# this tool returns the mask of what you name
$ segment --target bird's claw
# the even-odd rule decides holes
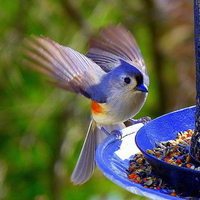
[[[120,130],[114,130],[110,132],[108,132],[102,125],[101,129],[107,136],[116,135],[117,138],[120,139],[122,138],[122,134]]]
[[[151,121],[151,119],[148,115],[147,117],[143,117],[139,119],[135,120],[136,119],[129,119],[129,120],[133,125],[139,123],[147,124],[147,123]]]
[[[111,135],[115,135],[118,139],[122,139],[122,132],[118,130],[113,130],[111,133]]]

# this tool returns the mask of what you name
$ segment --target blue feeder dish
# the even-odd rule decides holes
[[[128,178],[128,174],[126,170],[129,168],[129,162],[133,155],[137,153],[141,150],[142,152],[155,169],[158,174],[166,179],[170,184],[176,188],[183,189],[184,194],[188,195],[189,194],[197,193],[196,189],[200,188],[200,172],[184,168],[179,167],[163,162],[152,156],[146,153],[146,149],[153,149],[155,142],[170,140],[176,137],[177,132],[184,131],[190,129],[194,129],[194,119],[195,107],[192,107],[174,112],[160,117],[150,122],[144,126],[140,124],[133,125],[121,130],[122,134],[122,139],[117,137],[116,135],[113,135],[108,138],[97,147],[96,154],[96,163],[105,176],[113,182],[123,188],[135,194],[148,197],[148,198],[156,200],[172,199],[181,199],[183,198],[171,196],[162,190],[156,189],[148,189],[137,183],[135,183]],[[135,139],[137,144],[139,148],[137,148],[135,143]],[[135,135],[138,130],[138,132],[135,138]]]
[[[152,166],[156,173],[166,182],[171,186],[177,190],[181,195],[186,196],[191,196],[200,197],[200,172],[192,169],[181,167],[176,166],[160,160],[153,156],[147,153],[147,149],[153,149],[156,142],[166,141],[175,139],[178,132],[183,131],[190,129],[195,129],[195,118],[194,120],[195,112],[195,107],[190,107],[185,109],[184,109],[164,115],[150,122],[145,126],[140,129],[137,134],[135,139],[138,147],[148,161]]]

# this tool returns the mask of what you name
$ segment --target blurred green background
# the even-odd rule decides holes
[[[110,24],[122,23],[132,32],[139,44],[147,66],[151,81],[148,99],[143,108],[136,118],[147,116],[154,118],[168,112],[195,104],[195,77],[193,31],[193,2],[186,0],[133,0],[76,0],[7,0],[1,1],[0,12],[0,145],[0,199],[11,200],[66,200],[78,200],[82,199],[93,200],[99,200],[148,199],[127,192],[110,181],[97,169],[90,181],[80,186],[74,186],[70,181],[70,177],[78,157],[86,132],[90,117],[90,101],[80,96],[63,91],[47,84],[43,76],[23,65],[21,51],[22,40],[31,34],[44,35],[63,45],[71,47],[84,54],[87,52],[87,44],[91,35],[97,34],[100,27]]]

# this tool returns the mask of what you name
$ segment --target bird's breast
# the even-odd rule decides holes
[[[107,125],[116,124],[122,122],[123,122],[134,116],[139,112],[143,105],[146,99],[147,94],[145,93],[140,92],[136,95],[134,95],[134,98],[130,96],[129,98],[124,97],[118,97],[110,99],[108,97],[108,99],[107,103],[100,103],[93,101],[92,100],[91,106],[91,110],[93,119],[99,124]]]
[[[91,109],[92,117],[94,120],[95,121],[99,124],[105,124],[103,125],[109,124],[107,125],[113,124],[113,119],[109,114],[109,110],[110,110],[106,103],[100,103],[93,101],[91,103]]]

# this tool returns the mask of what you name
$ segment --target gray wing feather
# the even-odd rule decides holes
[[[87,97],[92,99],[89,89],[91,86],[98,85],[105,73],[98,65],[80,53],[68,47],[65,47],[55,42],[48,38],[35,36],[31,36],[30,40],[26,39],[26,45],[25,54],[27,58],[27,64],[42,73],[56,80],[53,84],[64,89],[68,90],[72,92],[81,93]]]
[[[80,154],[76,165],[74,170],[71,176],[71,181],[75,184],[82,184],[89,180],[92,175],[94,171],[95,165],[95,161],[94,156],[95,158],[96,141],[96,133],[95,135],[96,124],[94,120],[92,120],[89,126],[89,127],[84,143]]]
[[[144,60],[139,48],[134,38],[131,33],[127,30],[126,31],[125,27],[120,24],[116,26],[110,25],[106,28],[100,30],[100,34],[101,38],[92,38],[89,45],[89,51],[87,54],[87,56],[100,66],[101,66],[104,71],[108,72],[112,70],[114,68],[120,65],[120,59],[121,59],[133,65],[137,68],[147,76],[146,79],[148,79],[148,76]]]

